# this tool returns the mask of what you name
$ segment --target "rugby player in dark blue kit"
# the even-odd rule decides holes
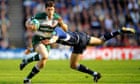
[[[124,33],[129,33],[127,34],[131,33],[134,34],[135,32],[135,30],[131,28],[122,27],[122,28],[114,32],[108,33],[102,36],[100,37],[102,38],[98,38],[96,37],[90,36],[83,32],[73,32],[67,31],[69,32],[64,32],[62,29],[58,28],[55,29],[56,35],[57,37],[58,35],[58,40],[56,40],[56,43],[59,43],[65,45],[73,46],[73,50],[72,54],[70,58],[70,66],[71,68],[76,70],[82,72],[89,74],[94,77],[93,78],[94,82],[99,82],[97,81],[101,78],[101,74],[98,72],[92,70],[82,64],[80,64],[78,63],[80,55],[81,54],[82,54],[86,47],[87,46],[91,46],[100,45],[104,43],[106,41],[116,36]],[[21,70],[29,63],[33,61],[34,57],[29,58],[31,59],[23,59],[22,63],[20,64],[20,68]],[[50,43],[49,42],[48,40],[43,40],[42,43],[46,45]]]
[[[81,72],[87,73],[93,76],[94,83],[95,82],[99,82],[97,81],[101,78],[101,74],[98,72],[94,72],[96,71],[91,70],[87,67],[83,65],[78,63],[80,55],[81,54],[82,54],[86,47],[87,46],[91,46],[100,45],[104,43],[106,41],[118,35],[126,33],[133,33],[134,35],[135,31],[135,30],[131,28],[122,27],[122,28],[114,32],[108,33],[102,36],[100,37],[102,38],[98,38],[96,37],[90,36],[83,32],[68,32],[64,34],[64,32],[62,32],[63,30],[59,28],[60,29],[56,29],[56,31],[59,37],[64,39],[60,39],[56,42],[58,43],[62,43],[61,44],[73,46],[73,50],[70,60],[70,64],[71,68],[77,70]],[[64,38],[65,36],[65,40]]]

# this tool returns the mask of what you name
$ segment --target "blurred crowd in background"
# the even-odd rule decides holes
[[[122,26],[130,27],[135,28],[138,33],[135,35],[130,35],[126,34],[119,36],[116,37],[106,42],[104,46],[111,46],[115,47],[122,46],[131,46],[135,47],[136,46],[140,46],[140,0],[54,0],[56,5],[56,12],[62,17],[64,21],[68,26],[70,31],[80,31],[88,33],[89,35],[93,35],[94,36],[99,37],[104,34],[108,32],[114,31],[118,29]],[[22,0],[23,14],[24,14],[23,25],[27,19],[31,17],[37,13],[41,12],[45,12],[45,2],[48,0]],[[8,18],[8,1],[6,0],[0,0],[0,30],[0,37],[5,40],[8,40],[8,35],[7,31],[10,25],[10,22]],[[27,42],[30,42],[31,40],[32,34],[30,31],[25,28],[25,35]]]
[[[108,32],[114,31],[121,27],[122,26],[131,27],[136,29],[138,33],[139,31],[140,33],[140,14],[139,10],[140,6],[140,0],[55,0],[56,6],[56,11],[63,19],[68,26],[70,31],[82,31],[87,33],[90,35],[96,36],[98,37]],[[46,11],[45,10],[45,2],[48,0],[23,0],[23,4],[25,16],[24,21],[28,18],[36,14],[37,13]],[[121,36],[117,36],[117,37],[110,40],[104,45],[107,46],[130,46],[136,46],[140,45],[140,40],[139,35],[133,36],[135,35],[129,35],[125,34]],[[29,37],[31,37],[29,32],[27,30],[27,32],[26,36]]]
[[[8,33],[8,29],[9,29],[11,24],[8,16],[8,0],[0,0],[0,49],[7,49],[9,46]]]

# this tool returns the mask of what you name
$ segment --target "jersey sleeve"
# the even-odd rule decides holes
[[[57,27],[58,28],[55,28],[54,32],[55,30],[56,34],[59,38],[60,39],[65,39],[67,37],[66,32],[64,32],[61,28]]]
[[[57,20],[62,17],[58,14],[56,13],[54,13],[54,19],[58,19]]]

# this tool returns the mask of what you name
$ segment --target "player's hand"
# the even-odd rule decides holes
[[[33,31],[37,30],[36,29],[35,25],[31,24],[28,24],[27,29]]]
[[[48,40],[49,39],[42,40],[41,43],[43,43],[45,45],[56,43],[56,41],[57,41],[59,37],[57,36],[52,36],[52,38]]]
[[[45,45],[51,44],[49,43],[51,42],[47,39],[43,40],[40,42],[43,43]]]
[[[56,41],[57,41],[59,37],[55,35],[51,37],[53,38],[50,39],[50,43],[56,43]]]
[[[24,53],[27,55],[27,54],[31,53],[30,49],[26,49]]]

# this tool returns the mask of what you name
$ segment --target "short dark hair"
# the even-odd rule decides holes
[[[45,8],[50,7],[55,7],[55,2],[52,0],[50,0],[46,2],[45,7]]]

